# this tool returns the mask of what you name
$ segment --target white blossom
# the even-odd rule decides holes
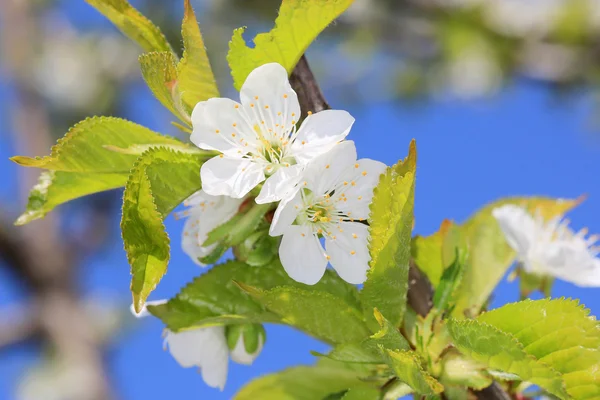
[[[542,275],[549,275],[575,284],[579,286],[600,286],[600,260],[596,257],[600,249],[594,244],[599,240],[598,236],[587,237],[587,230],[582,230],[576,233],[568,227],[568,221],[557,217],[546,223],[538,212],[535,216],[530,215],[524,208],[514,205],[505,205],[494,209],[492,213],[498,222],[507,242],[517,253],[518,261],[527,273]]]
[[[283,235],[279,253],[282,264],[288,275],[297,281],[311,285],[317,283],[322,277],[329,262],[342,278],[350,283],[357,284],[364,282],[370,259],[368,248],[368,227],[363,222],[368,218],[369,208],[373,195],[373,190],[386,167],[383,163],[369,159],[358,160],[353,141],[345,141],[313,161],[306,169],[303,181],[299,183],[295,194],[281,201],[275,213],[270,230],[272,236]],[[321,246],[320,238],[324,238],[325,249]]]
[[[199,259],[210,254],[217,244],[202,246],[211,231],[230,220],[238,211],[239,207],[242,203],[244,199],[236,199],[226,196],[211,196],[201,190],[192,195],[183,202],[185,206],[189,207],[186,211],[176,214],[177,217],[187,217],[182,236],[182,247],[185,253],[196,263],[201,266],[205,265]]]
[[[244,343],[244,334],[242,333],[237,340],[235,345],[230,354],[232,360],[238,364],[247,365],[251,365],[261,352],[264,345],[264,338],[262,334],[258,334],[258,347],[254,352],[250,353],[246,350],[246,347]]]
[[[305,165],[317,156],[326,152],[347,136],[354,120],[347,112],[339,110],[326,110],[308,116],[297,130],[296,124],[300,117],[300,107],[296,94],[290,85],[286,70],[276,62],[260,66],[250,73],[240,91],[241,103],[225,98],[213,98],[196,104],[192,114],[193,131],[191,141],[204,150],[218,150],[221,154],[207,161],[201,168],[201,178],[205,192],[212,195],[225,195],[241,199],[261,182],[266,181],[255,201],[260,204],[278,201],[296,184]]]

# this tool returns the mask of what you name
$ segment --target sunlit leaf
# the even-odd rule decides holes
[[[370,268],[367,275],[367,279],[361,292],[361,299],[368,324],[373,331],[377,330],[379,326],[373,316],[373,309],[377,308],[395,327],[401,323],[406,307],[406,297],[408,286],[408,276],[410,253],[410,246],[413,217],[416,162],[416,145],[413,140],[410,145],[408,157],[394,166],[387,169],[380,179],[379,183],[375,190],[373,201],[370,207],[371,213],[369,219],[370,242],[369,249],[371,257]]]
[[[253,48],[248,47],[242,36],[245,28],[236,29],[230,42],[227,57],[230,66],[235,88],[239,90],[250,72],[265,63],[276,62],[284,66],[289,74],[314,39],[344,11],[352,4],[353,0],[283,0],[274,27],[270,32],[257,35],[253,40],[254,44]]]

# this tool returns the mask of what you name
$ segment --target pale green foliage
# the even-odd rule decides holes
[[[62,171],[45,171],[40,175],[39,182],[30,191],[26,209],[15,222],[16,225],[24,225],[36,219],[42,218],[49,212],[59,205],[79,197],[85,196],[94,193],[117,188],[123,186],[127,180],[127,176],[123,174],[100,173],[96,174],[92,173],[66,172]]]
[[[373,309],[377,308],[395,327],[401,323],[406,307],[406,296],[408,285],[408,276],[410,253],[410,245],[413,216],[416,163],[416,145],[413,140],[410,145],[408,157],[394,166],[387,169],[386,173],[381,176],[378,186],[375,188],[373,201],[370,207],[371,212],[369,220],[370,243],[369,250],[371,256],[370,269],[367,275],[367,279],[361,292],[361,299],[365,316],[372,330],[376,330],[378,325],[373,316]]]
[[[368,336],[369,331],[362,318],[362,314],[358,308],[349,304],[342,299],[329,293],[312,289],[308,290],[295,287],[282,286],[267,290],[262,290],[246,286],[242,287],[269,310],[280,316],[283,322],[296,327],[317,338],[333,344],[354,341]]]
[[[433,304],[434,308],[440,311],[445,310],[454,304],[454,300],[457,295],[457,291],[461,283],[464,271],[467,254],[467,250],[464,247],[460,249],[457,248],[455,252],[455,258],[452,264],[444,270],[439,283],[434,293]]]
[[[418,355],[414,351],[407,350],[393,351],[395,350],[383,349],[388,363],[400,380],[410,386],[417,393],[423,395],[431,395],[442,392],[444,388],[439,382],[425,371],[422,366]]]
[[[184,46],[184,50],[183,57],[177,67],[179,83],[179,89],[183,103],[191,110],[199,101],[203,101],[213,97],[218,97],[219,93],[206,51],[200,29],[196,20],[196,17],[189,0],[185,0],[185,10],[182,25],[182,34]]]
[[[447,391],[449,385],[465,386],[476,390],[480,390],[489,386],[492,382],[491,376],[487,373],[483,364],[480,364],[473,360],[458,354],[454,351],[447,353],[444,357],[442,370],[440,379]]]
[[[147,52],[156,51],[170,51],[171,49],[166,39],[158,27],[157,27],[137,10],[131,6],[127,0],[86,0],[86,2],[94,7],[120,29],[124,34],[137,43]]]
[[[374,389],[376,385],[360,380],[360,373],[344,364],[326,360],[322,360],[314,366],[303,366],[291,368],[277,373],[264,376],[252,381],[234,396],[234,400],[309,400],[324,399],[330,395],[340,393],[341,395],[349,389]],[[372,390],[367,392],[372,393]]]
[[[358,387],[356,388],[351,388],[343,395],[342,400],[380,400],[380,391],[374,388],[368,387]]]
[[[169,240],[162,221],[179,203],[201,188],[199,172],[204,157],[197,154],[183,153],[164,148],[156,148],[143,153],[136,163],[127,182],[123,198],[123,212],[121,226],[125,248],[131,268],[132,277],[131,288],[135,308],[139,311],[150,293],[156,286],[166,271],[169,255]]]
[[[343,12],[352,4],[353,0],[283,0],[274,27],[270,32],[257,35],[253,40],[255,47],[249,48],[242,36],[245,28],[236,29],[231,40],[227,57],[230,66],[235,88],[239,90],[250,72],[261,65],[275,61],[285,67],[289,74],[316,36],[336,19]]]
[[[533,213],[538,210],[544,218],[550,218],[564,213],[579,204],[580,200],[555,199],[540,197],[515,197],[501,200],[488,205],[476,213],[459,227],[467,241],[469,251],[469,255],[454,313],[455,317],[462,317],[465,313],[476,316],[488,299],[491,293],[515,259],[515,253],[506,242],[500,227],[491,213],[494,208],[506,204],[516,204],[526,208]]]
[[[291,280],[278,261],[271,264],[255,267],[250,266],[241,262],[229,262],[214,267],[191,282],[176,296],[167,303],[159,306],[150,306],[149,310],[158,317],[172,330],[178,330],[195,326],[228,323],[263,322],[280,322],[280,317],[269,311],[241,290],[234,280],[257,289],[268,290],[282,285],[302,287],[306,286]],[[322,280],[311,288],[316,291],[325,292],[339,299],[343,303],[358,310],[358,296],[356,288],[340,279],[338,275],[331,271],[326,271]]]

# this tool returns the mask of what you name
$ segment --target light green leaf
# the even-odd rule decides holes
[[[263,376],[250,382],[234,396],[234,400],[317,400],[324,399],[333,394],[344,393],[349,389],[368,388],[374,388],[373,384],[362,381],[361,376],[358,372],[345,366],[341,363],[320,361],[317,365],[295,367],[276,373]]]
[[[440,378],[443,384],[463,386],[477,390],[481,390],[491,385],[493,381],[491,377],[485,370],[485,365],[476,362],[459,354],[455,350],[447,353],[444,357],[442,363],[442,370]]]
[[[182,34],[184,46],[184,50],[183,57],[177,67],[179,82],[179,90],[184,103],[191,111],[197,103],[213,97],[218,97],[219,93],[206,51],[201,33],[196,18],[194,11],[190,4],[190,0],[185,0],[185,9],[182,27]]]
[[[539,211],[542,216],[547,219],[563,214],[580,203],[581,199],[574,200],[539,197],[517,197],[500,200],[486,206],[466,221],[460,228],[468,242],[469,252],[467,264],[454,311],[454,316],[458,318],[468,315],[477,315],[514,260],[516,254],[507,243],[499,226],[492,214],[493,209],[505,204],[514,204],[525,207],[531,212]]]
[[[253,40],[255,47],[249,48],[242,36],[245,28],[236,29],[230,42],[227,57],[230,66],[235,88],[239,90],[250,72],[261,65],[272,62],[276,62],[282,65],[290,73],[313,40],[344,11],[352,4],[353,0],[283,0],[274,27],[270,32],[257,35]]]
[[[24,225],[36,219],[42,218],[57,206],[76,198],[99,192],[117,188],[123,186],[127,180],[127,176],[123,174],[105,174],[83,173],[56,171],[44,171],[40,176],[38,183],[30,191],[26,209],[22,215],[16,220],[15,225]]]
[[[164,148],[156,148],[143,153],[136,163],[127,182],[123,198],[123,212],[121,226],[124,243],[131,269],[132,277],[131,288],[134,306],[139,313],[149,294],[156,286],[166,271],[169,258],[169,241],[162,220],[182,201],[201,188],[199,171],[205,157],[195,154],[177,152]]]
[[[381,394],[380,390],[370,387],[360,387],[358,388],[351,388],[343,395],[342,400],[377,400],[381,399]]]
[[[444,270],[439,283],[435,291],[433,299],[433,306],[440,311],[445,311],[448,307],[452,305],[457,294],[457,290],[460,285],[463,276],[465,265],[465,261],[467,254],[465,248],[461,249],[455,248],[455,260],[449,267]]]
[[[342,299],[329,293],[312,289],[308,290],[289,286],[276,287],[270,290],[263,290],[240,284],[243,289],[272,312],[280,316],[284,323],[296,327],[313,336],[329,343],[335,344],[356,341],[365,338],[369,335],[369,331],[363,320],[359,309],[349,304]]]
[[[180,92],[178,86],[178,73],[176,63],[176,56],[171,52],[153,52],[140,55],[139,60],[142,75],[147,85],[160,103],[186,124],[190,126],[190,118],[182,106]]]
[[[228,323],[265,322],[282,322],[279,317],[262,306],[245,293],[234,283],[234,279],[247,285],[265,290],[284,285],[306,286],[291,280],[278,261],[258,267],[253,267],[240,262],[230,262],[216,266],[204,274],[196,278],[167,303],[159,306],[149,306],[150,312],[162,320],[169,329],[176,331],[194,326],[217,325]],[[329,293],[354,308],[359,308],[356,288],[340,279],[338,275],[331,271],[326,271],[322,280],[311,288]]]
[[[414,139],[410,145],[408,157],[394,166],[387,169],[386,173],[381,177],[378,185],[375,189],[373,201],[370,206],[369,228],[370,236],[369,250],[371,256],[370,269],[367,275],[367,279],[360,294],[364,312],[369,326],[374,332],[379,327],[373,315],[373,309],[377,308],[395,327],[400,325],[406,309],[406,297],[408,286],[408,276],[410,253],[410,245],[413,217],[416,161],[416,145]]]
[[[138,157],[134,155],[111,151],[111,147],[126,148],[133,145],[142,145],[155,146],[159,145],[188,146],[177,139],[156,133],[142,126],[126,120],[109,117],[92,117],[84,120],[72,127],[52,148],[49,156],[31,158],[23,156],[15,156],[10,159],[22,166],[42,168],[52,170],[75,172],[98,173],[121,173],[127,175]]]
[[[137,10],[131,6],[127,0],[86,0],[86,2],[95,8],[107,18],[128,37],[132,40],[136,42],[147,52],[156,51],[171,51],[171,48],[166,39],[158,27],[145,17]]]
[[[419,394],[424,395],[433,395],[441,392],[445,389],[439,382],[425,371],[421,365],[418,355],[412,351],[406,350],[396,351],[382,348],[387,357],[387,362],[394,371],[399,380],[407,384]]]
[[[536,384],[563,400],[568,398],[563,382],[559,373],[548,365],[538,360],[526,352],[523,345],[514,336],[486,323],[475,320],[449,320],[447,327],[456,347],[465,355],[488,366],[490,373],[496,371],[515,375],[514,379],[518,379]],[[512,319],[517,319],[513,314]]]

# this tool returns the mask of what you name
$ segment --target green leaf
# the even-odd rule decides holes
[[[442,392],[444,388],[439,382],[425,371],[421,365],[418,355],[412,351],[406,350],[397,351],[386,349],[382,349],[386,355],[388,363],[395,373],[399,380],[407,384],[419,394],[424,395],[431,395]]]
[[[137,10],[131,6],[127,0],[86,0],[86,2],[95,8],[107,18],[128,37],[139,44],[145,51],[171,51],[171,48],[166,39],[158,27],[145,17]]]
[[[92,117],[84,120],[72,127],[52,148],[49,156],[31,158],[23,156],[15,156],[10,159],[21,166],[42,168],[52,170],[75,172],[98,173],[120,173],[128,175],[138,156],[109,150],[111,148],[127,148],[134,145],[147,145],[156,146],[161,145],[188,146],[177,139],[161,135],[133,122],[117,118],[107,117]]]
[[[326,292],[314,290],[307,290],[289,286],[276,287],[270,290],[263,290],[244,285],[240,285],[244,290],[268,309],[281,317],[282,321],[326,342],[334,344],[356,341],[369,336],[369,331],[363,320],[360,312],[357,308],[350,305],[342,299]]]
[[[234,396],[234,400],[315,400],[324,399],[333,394],[345,392],[349,389],[374,388],[373,384],[362,381],[358,372],[339,363],[331,362],[320,362],[313,366],[303,366],[295,367],[276,373],[263,376],[252,381],[245,386]]]
[[[408,286],[408,276],[410,253],[410,245],[413,217],[416,161],[416,145],[414,139],[410,145],[408,157],[394,166],[387,169],[386,173],[381,176],[378,186],[375,188],[373,201],[370,206],[371,213],[369,219],[370,244],[369,249],[371,257],[370,268],[367,275],[367,279],[361,292],[361,299],[369,327],[374,331],[379,327],[373,316],[373,309],[377,308],[395,327],[400,325],[406,309],[406,297]]]
[[[477,390],[481,390],[491,385],[493,381],[491,377],[485,370],[485,366],[474,361],[474,360],[466,358],[459,354],[455,350],[446,354],[443,359],[440,381],[444,384],[463,386]]]
[[[358,388],[352,388],[347,391],[342,398],[342,400],[377,400],[381,399],[381,393],[378,389],[369,387],[362,387]]]
[[[235,30],[229,46],[227,57],[230,66],[235,88],[239,90],[250,72],[261,65],[272,62],[276,62],[282,65],[290,73],[313,40],[344,11],[352,4],[353,0],[283,0],[274,27],[270,32],[257,35],[253,40],[254,44],[253,48],[248,47],[242,36],[246,28],[239,28]]]
[[[14,225],[24,225],[36,219],[42,218],[49,212],[59,205],[79,197],[85,196],[94,193],[117,188],[123,186],[127,180],[127,176],[123,174],[106,174],[80,173],[57,171],[44,171],[40,176],[38,183],[32,188],[29,194],[28,202],[25,212],[19,216]]]
[[[458,318],[467,315],[477,315],[514,260],[516,254],[507,243],[499,226],[492,214],[494,208],[507,204],[514,204],[525,207],[532,213],[537,211],[546,219],[561,215],[572,208],[579,204],[581,200],[554,199],[542,197],[524,197],[503,199],[488,205],[476,213],[459,227],[468,243],[469,253],[467,264],[454,311],[454,316]]]
[[[449,267],[444,270],[439,283],[434,293],[433,304],[436,309],[440,311],[445,311],[454,301],[455,296],[462,279],[464,268],[466,255],[466,250],[457,248],[455,251],[455,258],[453,263]]]
[[[167,303],[159,306],[149,306],[149,311],[163,321],[169,329],[176,331],[194,326],[217,325],[226,323],[267,322],[282,322],[279,317],[262,306],[241,290],[233,281],[234,279],[247,285],[265,290],[284,285],[306,286],[291,280],[278,261],[258,267],[253,267],[240,262],[230,262],[214,267],[202,275],[196,278]],[[316,290],[327,292],[354,308],[359,308],[356,288],[340,279],[338,275],[331,271],[327,271],[320,282],[312,287]]]
[[[218,97],[219,93],[206,51],[201,33],[196,18],[194,11],[190,4],[190,0],[185,0],[185,10],[182,25],[182,34],[184,46],[184,50],[183,57],[177,67],[179,82],[179,90],[184,103],[191,111],[197,103],[213,97]]]
[[[141,69],[142,75],[147,85],[160,103],[186,124],[190,126],[190,118],[182,106],[179,88],[178,87],[178,73],[176,63],[176,56],[171,52],[153,52],[140,55],[138,59]]]
[[[471,358],[488,366],[490,373],[494,374],[494,372],[514,374],[513,380],[521,380],[534,383],[562,399],[568,398],[559,373],[546,364],[526,352],[523,345],[512,334],[504,332],[493,326],[476,320],[456,320],[452,319],[448,321],[448,329],[456,347],[464,354]],[[514,314],[511,319],[517,319]]]
[[[124,243],[131,269],[132,277],[131,288],[134,306],[139,313],[149,294],[156,286],[166,271],[169,258],[169,239],[165,231],[163,219],[182,201],[201,188],[199,171],[205,157],[195,154],[183,153],[164,148],[155,148],[142,154],[133,168],[126,185],[123,200],[123,210],[121,226]]]

